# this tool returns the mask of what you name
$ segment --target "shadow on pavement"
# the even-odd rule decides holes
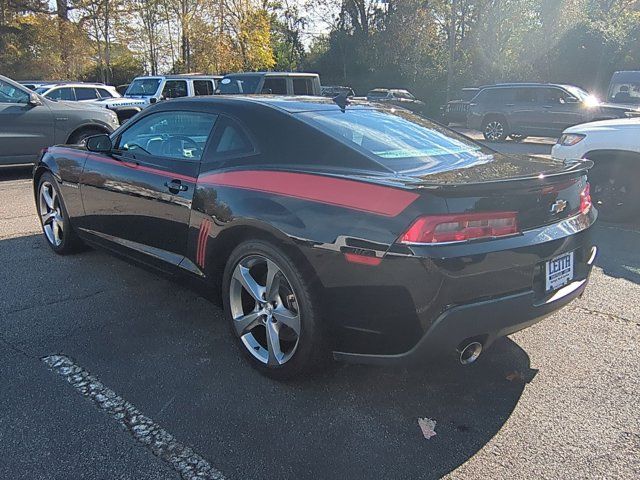
[[[438,478],[464,463],[493,438],[514,411],[527,382],[535,376],[526,352],[509,339],[500,340],[473,365],[464,368],[451,361],[412,369],[390,369],[340,364],[310,378],[283,383],[269,380],[248,366],[233,340],[219,308],[176,281],[170,281],[95,250],[65,258],[52,254],[38,235],[0,241],[0,260],[8,267],[0,277],[7,303],[0,302],[4,338],[38,358],[50,354],[66,354],[112,389],[232,479],[292,478],[299,479],[332,478],[366,479],[375,478]],[[436,436],[425,440],[418,425],[418,417],[435,420]]]
[[[640,284],[640,264],[638,261],[640,249],[640,229],[631,225],[616,224],[599,221],[593,235],[595,243],[599,249],[599,253],[596,264],[603,269],[604,273],[611,277],[622,278]]]

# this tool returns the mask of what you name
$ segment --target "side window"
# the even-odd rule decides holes
[[[137,156],[156,156],[177,159],[199,160],[217,117],[217,115],[195,112],[172,111],[155,113],[142,118],[124,131],[117,142],[117,149],[123,152],[133,152]]]
[[[504,88],[497,88],[493,89],[486,89],[483,103],[491,104],[494,105],[498,104],[509,103],[513,98],[511,90]]]
[[[293,77],[293,93],[296,95],[313,95],[313,87],[312,82],[310,78],[297,78]]]
[[[266,77],[264,81],[262,92],[264,94],[285,95],[287,94],[286,79],[282,78]]]
[[[537,93],[536,89],[526,88],[520,88],[515,90],[515,99],[516,103],[523,104],[531,104],[537,102]]]
[[[551,105],[563,104],[567,103],[566,99],[568,95],[563,91],[557,88],[545,88],[542,93],[542,100],[544,104]]]
[[[186,80],[167,80],[163,89],[162,95],[166,98],[175,98],[184,97],[188,95],[187,84]]]
[[[212,143],[214,152],[216,156],[240,156],[254,153],[256,149],[242,127],[235,121],[227,117],[222,117],[217,125],[215,134]]]
[[[109,92],[109,90],[102,88],[98,88],[97,90],[101,98],[113,98],[113,96],[111,92]]]
[[[22,103],[26,104],[29,100],[29,94],[15,87],[10,84],[0,80],[0,103],[15,103],[19,104]]]
[[[59,88],[52,91],[46,95],[49,99],[60,100],[75,101],[76,99],[73,88],[67,87]]]
[[[196,96],[205,95],[213,95],[214,91],[213,82],[210,80],[194,80],[193,83],[194,88],[194,92]]]
[[[75,87],[75,93],[77,101],[86,100],[94,100],[98,98],[98,96],[95,88]]]

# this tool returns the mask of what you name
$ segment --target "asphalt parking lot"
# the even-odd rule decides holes
[[[348,479],[509,478],[638,478],[640,474],[640,416],[638,408],[640,339],[640,225],[598,224],[596,234],[601,253],[585,296],[540,324],[498,342],[479,362],[465,369],[451,362],[410,370],[336,364],[326,372],[307,379],[284,383],[268,380],[246,365],[234,344],[217,305],[175,280],[165,278],[94,250],[67,257],[55,256],[41,237],[27,169],[0,169],[0,477],[15,479],[171,479],[184,478],[275,479]],[[551,145],[534,142],[501,145],[540,154]],[[435,436],[426,440],[418,426],[419,417],[435,421]],[[74,364],[55,363],[61,356]]]

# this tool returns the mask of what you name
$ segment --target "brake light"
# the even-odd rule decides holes
[[[587,182],[585,186],[580,195],[580,213],[584,214],[588,213],[592,206],[592,201],[590,193],[590,184]]]
[[[428,243],[459,242],[476,239],[506,236],[518,233],[517,218],[517,212],[487,212],[485,213],[468,213],[448,215],[425,216],[417,219],[402,236],[400,240],[401,243]]]

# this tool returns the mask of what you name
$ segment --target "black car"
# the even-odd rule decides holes
[[[368,92],[366,97],[368,101],[382,103],[396,106],[410,110],[417,113],[424,113],[426,110],[426,104],[417,98],[407,90],[403,89],[398,89],[376,88]]]
[[[565,164],[545,160],[503,156],[407,110],[354,100],[350,105],[336,105],[331,99],[258,96],[177,99],[152,106],[110,135],[90,137],[85,146],[56,146],[46,150],[33,172],[34,193],[45,237],[54,252],[71,253],[84,243],[104,247],[141,263],[194,278],[221,295],[225,314],[242,351],[256,368],[277,378],[293,376],[321,364],[328,351],[339,360],[379,364],[422,362],[433,355],[456,354],[462,363],[470,363],[497,338],[525,328],[570,302],[584,291],[596,252],[589,233],[598,213],[591,207],[586,172],[590,161]]]
[[[501,84],[484,87],[472,100],[468,110],[467,121],[468,127],[482,132],[487,141],[502,141],[509,137],[516,141],[528,136],[559,137],[565,129],[571,126],[592,121],[620,118],[624,118],[631,109],[619,106],[601,104],[598,99],[579,87],[569,85],[529,83],[518,83],[514,84]]]
[[[466,124],[469,105],[472,99],[478,94],[482,87],[466,87],[461,90],[457,98],[448,102],[442,109],[442,117],[444,125],[448,125],[453,123],[458,124]]]

